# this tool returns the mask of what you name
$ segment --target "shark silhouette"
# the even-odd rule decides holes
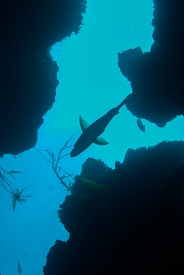
[[[83,120],[81,116],[79,118],[80,125],[83,132],[80,136],[79,138],[74,145],[74,147],[71,152],[69,156],[74,157],[78,155],[84,151],[93,143],[100,145],[105,145],[109,143],[103,138],[99,136],[105,131],[105,130],[107,126],[114,116],[118,114],[119,113],[119,109],[129,101],[132,100],[132,95],[134,94],[129,94],[117,107],[113,108],[109,111],[103,116],[98,119],[90,125],[89,125]]]

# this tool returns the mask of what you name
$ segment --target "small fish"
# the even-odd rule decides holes
[[[137,120],[137,124],[140,130],[144,132],[145,132],[145,125],[143,125],[142,121],[139,117]]]
[[[16,171],[12,170],[7,173],[12,174],[24,173],[25,172]]]
[[[22,274],[22,271],[19,261],[17,261],[18,263],[18,273],[21,274]]]

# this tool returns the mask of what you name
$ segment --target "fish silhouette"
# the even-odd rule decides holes
[[[119,113],[119,109],[124,105],[131,100],[132,100],[132,94],[129,94],[117,107],[113,108],[109,111],[103,116],[98,119],[90,125],[88,127],[88,124],[83,120],[81,115],[79,119],[81,128],[83,132],[80,136],[76,143],[75,142],[74,147],[72,150],[70,154],[71,157],[74,157],[78,155],[84,151],[93,143],[95,143],[99,145],[105,145],[109,143],[103,138],[99,136],[105,131],[105,130],[110,121],[114,118],[113,117]]]
[[[143,125],[142,121],[139,117],[137,120],[137,124],[140,130],[144,132],[145,132],[145,125]]]
[[[10,170],[12,171],[7,172],[10,174],[14,174],[23,173],[25,172]]]
[[[22,274],[22,269],[20,265],[19,261],[17,261],[18,263],[18,273],[21,274]]]

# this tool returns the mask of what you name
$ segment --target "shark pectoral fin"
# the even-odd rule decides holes
[[[103,137],[99,136],[100,137],[97,137],[93,143],[97,144],[98,145],[106,145],[110,143],[106,141]]]
[[[88,129],[89,125],[80,115],[79,120],[79,121],[82,131],[84,132],[87,127]]]

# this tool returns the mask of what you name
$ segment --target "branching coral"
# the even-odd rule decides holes
[[[0,167],[0,186],[4,188],[6,190],[7,190],[5,186],[8,186],[6,187],[12,189],[11,182],[7,179],[6,175],[11,176],[14,180],[15,178],[12,174],[13,171],[9,171],[9,172],[4,169],[5,168]]]
[[[11,185],[12,183],[7,179],[6,174],[10,176],[15,179],[12,173],[22,173],[18,171],[11,171],[7,172],[6,170],[1,167],[0,166],[1,171],[0,172],[0,186],[9,193],[11,194],[12,200],[12,207],[15,212],[16,203],[18,202],[22,204],[22,203],[26,201],[26,199],[32,197],[32,195],[30,194],[23,195],[22,193],[23,193],[25,189],[34,185],[31,185],[27,186],[20,191],[18,189],[14,189]]]
[[[24,195],[22,194],[25,189],[31,186],[32,186],[34,185],[30,185],[24,188],[20,191],[17,189],[12,189],[12,191],[11,192],[7,191],[12,195],[12,207],[15,212],[16,203],[18,202],[22,204],[22,203],[26,201],[27,198],[33,197],[30,193],[26,195]]]
[[[52,161],[49,161],[39,150],[34,147],[36,151],[40,154],[41,154],[44,159],[52,164],[52,168],[55,174],[60,181],[61,184],[65,186],[66,190],[67,191],[71,191],[72,183],[66,184],[64,181],[64,179],[70,177],[74,180],[73,174],[70,174],[64,170],[59,166],[58,165],[60,160],[64,157],[70,154],[61,155],[62,152],[67,149],[71,148],[74,145],[68,146],[68,144],[71,140],[73,136],[73,134],[70,139],[66,141],[64,145],[60,150],[58,154],[58,156],[56,159],[54,152],[50,152],[47,150],[45,150],[49,155],[51,157]],[[64,174],[61,176],[59,175],[62,170],[65,174]]]

